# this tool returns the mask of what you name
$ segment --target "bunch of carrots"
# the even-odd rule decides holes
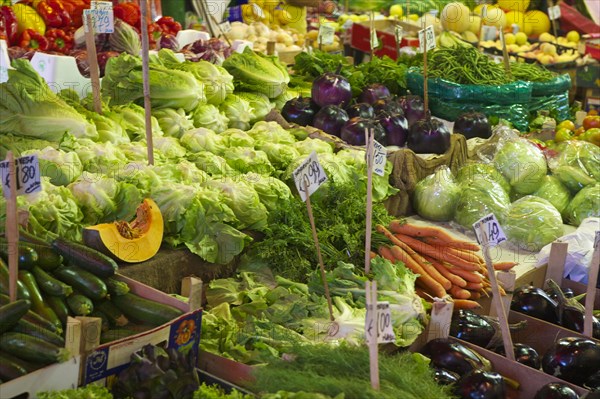
[[[410,270],[419,275],[417,282],[417,293],[422,297],[429,300],[451,296],[457,309],[473,309],[481,306],[475,301],[483,296],[488,296],[491,291],[491,286],[485,261],[479,254],[481,247],[475,243],[458,240],[441,227],[413,225],[396,220],[390,223],[389,229],[382,225],[376,226],[376,231],[384,235],[389,241],[389,245],[381,245],[377,251],[379,255],[393,262],[402,261]],[[494,270],[509,270],[518,263],[512,262],[494,263]],[[501,294],[505,295],[501,287],[499,287]]]

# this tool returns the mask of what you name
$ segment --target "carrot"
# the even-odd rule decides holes
[[[479,291],[484,289],[483,283],[480,283],[468,282],[464,288],[469,289],[467,290]]]
[[[394,258],[398,260],[403,262],[410,270],[419,275],[418,280],[420,280],[426,287],[430,288],[432,293],[436,296],[440,298],[444,297],[446,295],[446,291],[443,286],[427,273],[423,269],[408,253],[398,246],[394,246],[390,248],[394,257]]]
[[[376,252],[372,251],[370,251],[370,259],[373,259],[377,257],[379,255]]]
[[[422,240],[428,244],[432,245],[443,246],[451,247],[463,250],[473,251],[477,252],[481,250],[481,248],[479,245],[472,242],[465,241],[454,239],[449,241],[447,240],[441,239],[437,237],[424,237]]]
[[[485,264],[485,261],[474,251],[465,250],[452,247],[447,247],[447,251],[451,254],[470,262],[482,264]]]
[[[378,248],[378,252],[380,256],[394,263],[397,261],[392,253],[391,248],[383,245]]]
[[[468,282],[480,283],[483,282],[484,278],[480,273],[467,271],[461,268],[450,265],[444,262],[444,266],[448,268],[450,272],[459,276]]]
[[[453,285],[449,291],[450,295],[454,298],[459,299],[469,299],[471,296],[471,292],[460,287]]]
[[[426,237],[436,237],[445,241],[449,242],[455,240],[452,236],[442,229],[434,226],[428,226],[414,225],[407,223],[402,223],[398,220],[393,220],[389,226],[391,231],[395,233],[407,235],[413,237],[421,238]]]
[[[481,308],[481,305],[475,301],[467,299],[454,299],[454,309],[474,309]]]
[[[453,284],[463,288],[467,285],[467,282],[461,277],[455,274],[451,273],[449,269],[444,266],[438,261],[430,257],[425,256],[424,259],[430,263],[431,263],[434,268],[443,276],[447,279]]]
[[[508,261],[504,262],[500,262],[496,263],[493,265],[495,270],[499,270],[504,271],[512,269],[514,266],[518,265],[518,262],[513,262]]]
[[[454,265],[470,271],[477,271],[481,268],[479,263],[469,262],[445,251],[439,251],[427,244],[411,237],[400,234],[393,236],[397,240],[393,242],[398,241],[403,242],[411,247],[416,251],[422,254],[427,255],[439,260],[448,262]]]
[[[475,292],[476,291],[471,291],[471,298],[469,299],[480,299],[481,297],[481,293],[479,291]]]

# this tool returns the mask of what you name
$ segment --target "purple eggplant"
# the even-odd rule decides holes
[[[548,290],[556,298],[557,306],[558,324],[566,328],[582,333],[584,328],[585,307],[574,297],[569,298],[555,281],[551,279],[547,280]],[[597,339],[600,339],[600,322],[596,317],[592,316],[592,336]]]
[[[515,343],[513,346],[515,360],[520,363],[525,365],[539,370],[541,366],[541,357],[535,349],[528,345],[520,343]],[[505,356],[505,350],[503,345],[500,345],[495,351],[501,355]]]
[[[433,367],[442,368],[462,375],[476,369],[485,370],[490,370],[491,366],[490,362],[474,351],[460,343],[452,339],[444,338],[438,338],[430,341],[422,348],[421,353],[431,359],[431,364]]]
[[[408,136],[408,122],[404,116],[391,114],[385,111],[381,111],[377,117],[377,121],[386,132],[387,145],[390,145],[402,147],[406,144]]]
[[[571,388],[568,385],[560,383],[548,383],[538,390],[535,395],[534,399],[579,399],[578,394]]]
[[[314,80],[311,91],[311,96],[314,102],[320,107],[324,107],[328,105],[334,105],[344,108],[349,104],[352,98],[352,93],[350,84],[347,79],[340,75],[335,73],[326,73]]]
[[[567,337],[557,340],[549,350],[543,355],[542,364],[543,371],[571,383],[578,385],[583,385],[589,378],[600,370],[600,345],[595,341],[591,339],[572,337]]]
[[[316,114],[313,121],[313,126],[329,134],[339,137],[342,127],[348,122],[349,118],[345,110],[335,105],[329,105],[320,109]]]
[[[349,118],[359,117],[364,118],[373,118],[375,114],[374,109],[372,105],[367,103],[356,103],[346,108],[346,112],[348,113]]]
[[[398,101],[402,108],[410,126],[417,121],[426,117],[425,113],[423,100],[420,96],[414,95],[407,95],[405,96],[399,97]]]
[[[491,126],[487,117],[485,114],[478,112],[471,111],[459,115],[455,122],[453,130],[454,133],[462,134],[467,139],[478,137],[486,139],[490,137],[492,133]]]
[[[480,370],[473,370],[462,376],[457,385],[456,389],[461,398],[462,399],[505,399],[507,394],[507,390],[505,382],[502,376],[496,372]]]
[[[524,286],[519,288],[514,292],[511,304],[511,310],[523,313],[533,317],[537,318],[556,324],[558,323],[557,307],[557,303],[549,297],[547,293],[541,289],[531,286]]]
[[[443,154],[450,148],[450,138],[451,134],[447,127],[439,120],[428,117],[417,121],[412,124],[408,121],[410,126],[407,143],[408,148],[416,153]]]
[[[488,320],[468,310],[462,310],[462,309],[453,313],[449,334],[454,337],[474,344],[486,348],[496,333],[496,330]]]
[[[359,101],[370,104],[374,104],[380,100],[387,100],[391,99],[391,94],[388,88],[382,84],[376,83],[369,85],[365,87],[359,96]]]
[[[435,382],[439,385],[449,385],[457,383],[460,377],[457,373],[440,368],[434,368],[434,373],[433,377]]]
[[[587,389],[591,391],[598,391],[600,394],[600,370],[589,377],[586,381],[583,386]]]
[[[287,101],[283,107],[281,113],[284,118],[287,122],[294,123],[303,126],[312,125],[316,113],[315,108],[310,98],[299,97]]]
[[[389,99],[387,100],[379,100],[373,104],[373,108],[376,116],[377,115],[382,112],[387,112],[394,115],[404,116],[404,111],[397,99]]]
[[[366,138],[365,131],[372,129],[374,130],[374,140],[383,145],[387,145],[387,142],[385,130],[375,120],[356,117],[351,119],[341,128],[340,138],[350,145],[363,146],[366,144]]]

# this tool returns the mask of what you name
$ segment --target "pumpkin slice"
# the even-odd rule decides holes
[[[153,257],[158,251],[161,245],[163,236],[163,217],[157,204],[151,199],[145,199],[136,211],[136,217],[132,222],[118,221],[86,227],[83,232],[83,239],[86,245],[95,249],[119,261],[131,263],[143,262]]]

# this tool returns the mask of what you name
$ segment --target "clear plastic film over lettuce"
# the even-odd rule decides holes
[[[460,194],[459,198],[456,204],[456,208],[454,216],[454,221],[464,228],[471,231],[473,223],[492,212],[502,224],[502,222],[510,204],[510,200],[509,196],[498,182],[494,180],[487,175],[475,175],[474,177],[459,184]]]
[[[584,219],[588,217],[600,217],[600,182],[587,186],[578,192],[574,197],[569,205],[566,209],[565,214],[568,224],[579,226]]]
[[[566,141],[558,145],[555,152],[552,152],[548,158],[548,164],[554,175],[574,193],[589,185],[600,182],[600,147],[584,141]]]
[[[567,208],[572,199],[571,194],[567,187],[557,178],[554,176],[548,175],[543,178],[541,186],[533,193],[533,195],[544,199],[548,201],[562,214]]]
[[[424,218],[435,221],[448,221],[452,220],[461,193],[459,185],[456,182],[450,170],[447,166],[441,166],[434,173],[426,177],[417,183],[413,195],[413,205],[417,213]]]
[[[535,252],[539,251],[546,245],[554,241],[563,235],[563,227],[561,215],[555,207],[548,201],[542,198],[536,197],[531,195],[527,195],[511,204],[502,225],[508,240],[520,248]]]
[[[509,194],[511,188],[507,180],[498,171],[492,164],[481,162],[470,162],[463,166],[458,172],[456,176],[456,181],[459,183],[467,183],[472,180],[477,178],[482,175],[487,177],[496,182],[502,187],[507,194]]]

